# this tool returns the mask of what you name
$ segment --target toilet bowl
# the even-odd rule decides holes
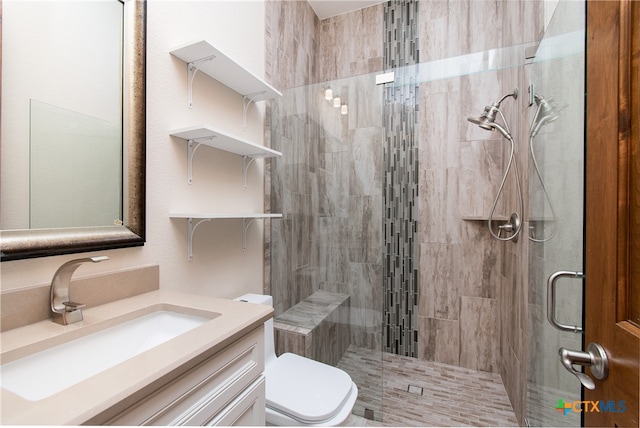
[[[273,318],[265,322],[265,367],[266,389],[266,422],[271,425],[284,426],[337,426],[346,420],[351,413],[358,395],[358,388],[347,373],[335,367],[291,353],[285,353],[279,357],[275,355]],[[233,300],[273,306],[272,296],[253,294],[246,294]]]

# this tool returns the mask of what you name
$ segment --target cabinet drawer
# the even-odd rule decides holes
[[[211,420],[206,423],[207,426],[265,426],[265,379],[263,375],[257,380],[251,386]],[[187,425],[200,425],[199,421],[193,421],[197,423],[190,423]]]
[[[154,392],[106,423],[110,425],[182,425],[193,418],[205,408],[208,415],[216,414],[260,376],[264,369],[264,346],[263,327],[261,326],[255,330]]]

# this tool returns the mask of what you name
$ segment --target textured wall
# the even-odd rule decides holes
[[[286,138],[288,151],[284,152],[283,161],[292,162],[294,158],[288,157],[293,154],[294,146],[290,145],[294,134],[303,139],[304,123],[295,117],[295,113],[306,110],[304,98],[297,97],[298,93],[286,92],[290,88],[303,87],[314,81],[317,74],[315,57],[318,49],[318,29],[319,21],[313,10],[306,1],[294,1],[266,0],[265,5],[265,74],[268,81],[286,95],[284,99],[293,99],[292,115],[286,127],[281,124],[273,124],[273,102],[266,103],[265,131],[264,141],[266,146],[271,147],[282,143],[272,140],[274,134]],[[279,314],[292,305],[290,303],[282,310],[282,302],[289,301],[289,295],[298,295],[297,286],[283,285],[276,287],[272,280],[272,269],[285,266],[292,270],[288,263],[281,264],[275,260],[292,260],[292,218],[285,218],[272,225],[271,221],[265,220],[264,235],[264,256],[263,293],[274,295],[274,305]],[[272,181],[273,159],[265,160],[264,212],[282,212],[280,207],[272,207],[271,201],[280,199],[279,192],[286,190],[281,186],[273,185]],[[281,240],[287,244],[277,248],[274,255],[272,248],[272,230],[276,231],[275,243]],[[276,291],[284,293],[280,299],[275,295]],[[288,175],[287,182],[294,178]],[[276,121],[280,113],[276,112]],[[305,297],[298,297],[298,302]],[[276,178],[279,171],[276,167]]]
[[[271,84],[281,91],[292,88],[310,84],[316,82],[316,56],[318,48],[318,29],[319,21],[313,10],[306,1],[295,1],[265,0],[265,52],[266,68],[265,73]]]
[[[321,82],[366,74],[383,70],[383,28],[382,23],[383,3],[349,13],[328,18],[320,22],[319,33],[319,49],[317,59],[317,67],[319,72],[316,82]]]

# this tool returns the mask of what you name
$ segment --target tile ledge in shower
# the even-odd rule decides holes
[[[463,216],[462,215],[461,220],[466,221],[488,221],[488,216]],[[509,219],[508,217],[504,216],[494,216],[492,221],[508,221]]]

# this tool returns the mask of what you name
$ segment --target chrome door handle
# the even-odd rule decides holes
[[[587,352],[570,350],[563,348],[559,348],[559,355],[561,363],[566,369],[577,377],[585,388],[592,390],[595,388],[595,383],[588,375],[577,370],[572,366],[577,365],[588,366],[592,374],[596,379],[601,380],[606,379],[608,375],[608,359],[605,351],[603,347],[596,343],[590,343],[587,348]]]
[[[557,271],[548,277],[547,286],[547,318],[551,325],[562,331],[568,331],[570,332],[579,333],[583,331],[582,327],[563,324],[556,319],[556,300],[555,295],[557,282],[559,279],[564,277],[581,279],[585,277],[582,272],[563,271]]]

